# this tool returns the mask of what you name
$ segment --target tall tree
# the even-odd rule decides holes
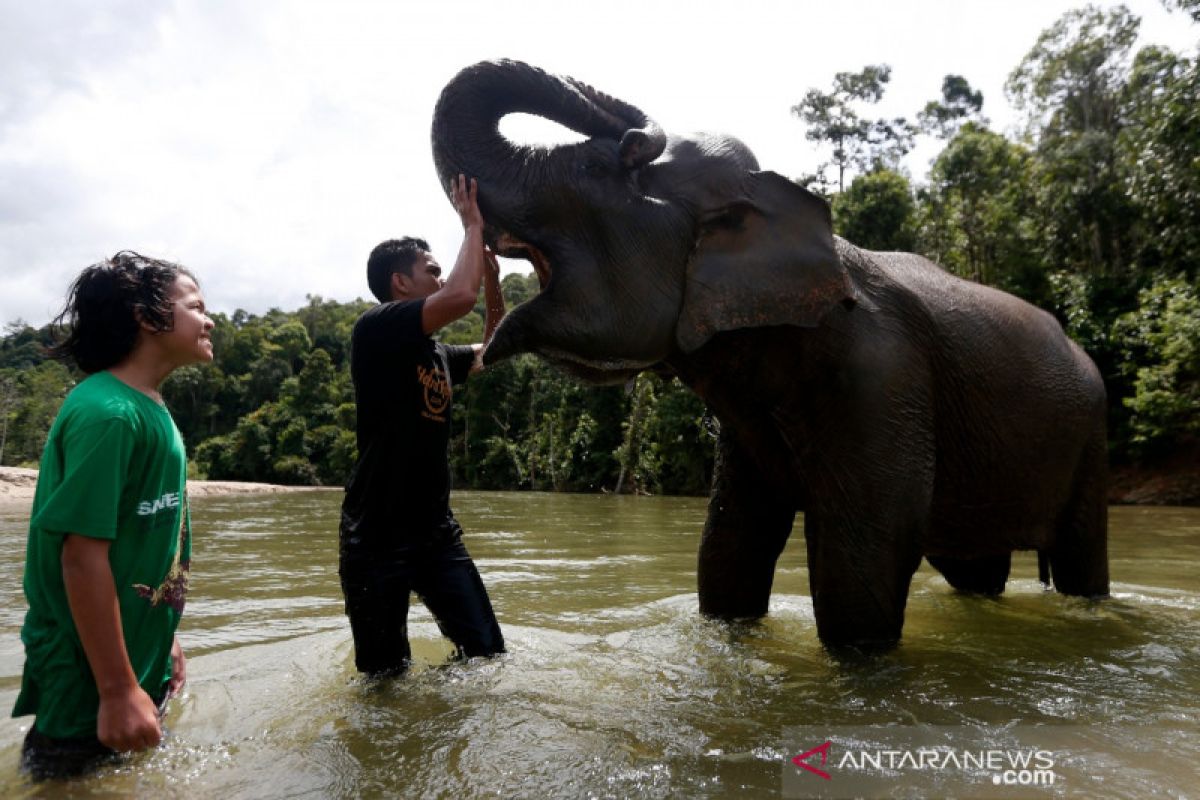
[[[835,75],[831,93],[810,88],[799,103],[792,107],[791,112],[806,124],[805,139],[830,145],[833,149],[830,160],[822,164],[810,181],[825,186],[825,171],[831,167],[837,169],[837,191],[844,191],[847,170],[854,169],[863,172],[876,168],[895,167],[913,145],[915,128],[903,118],[863,118],[855,108],[855,104],[880,102],[892,73],[889,65],[869,65],[859,73],[841,72]]]
[[[647,422],[657,401],[652,373],[642,373],[633,382],[631,409],[628,418],[623,424],[624,438],[615,455],[620,466],[614,492],[620,495],[628,486],[634,493],[644,488],[657,469],[654,449],[652,443],[647,441]]]
[[[951,271],[976,281],[996,285],[1036,301],[1045,296],[1044,272],[1038,263],[1033,236],[1033,194],[1030,188],[1032,157],[1027,149],[969,121],[947,144],[932,165],[924,199],[921,250]]]
[[[985,126],[987,121],[981,115],[983,96],[981,91],[973,90],[967,80],[962,76],[950,74],[943,79],[940,99],[929,101],[918,114],[918,125],[923,132],[944,139],[949,139],[956,133],[961,125],[969,120]]]
[[[1126,124],[1118,143],[1128,197],[1137,210],[1134,257],[1141,270],[1175,272],[1182,270],[1193,280],[1200,276],[1200,57],[1188,58],[1154,46],[1143,48],[1136,57],[1124,97]]]
[[[1006,90],[1014,105],[1025,113],[1028,132],[1037,143],[1036,179],[1039,187],[1040,214],[1047,246],[1045,253],[1051,265],[1108,277],[1119,273],[1128,266],[1131,208],[1117,164],[1117,140],[1124,124],[1120,110],[1131,50],[1136,40],[1141,20],[1120,5],[1106,12],[1091,5],[1067,13],[1043,33],[1007,81]]]

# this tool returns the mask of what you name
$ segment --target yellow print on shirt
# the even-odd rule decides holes
[[[425,409],[420,412],[422,416],[437,422],[446,422],[443,414],[448,406],[452,395],[451,386],[445,374],[439,367],[435,366],[430,369],[418,364],[417,369],[418,384],[422,385]]]

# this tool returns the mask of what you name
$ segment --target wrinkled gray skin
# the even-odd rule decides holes
[[[1107,594],[1105,392],[1096,368],[1051,316],[1008,294],[958,279],[915,254],[866,252],[832,235],[828,207],[822,200],[773,172],[760,171],[752,153],[734,138],[719,136],[667,137],[642,112],[568,78],[558,78],[516,61],[479,63],[460,72],[442,92],[432,125],[435,162],[444,186],[457,173],[477,176],[488,241],[502,254],[529,258],[543,283],[540,295],[510,312],[484,354],[488,363],[532,351],[593,382],[620,382],[648,367],[672,372],[705,400],[721,422],[717,473],[698,558],[701,612],[724,618],[753,618],[766,614],[776,561],[802,509],[818,635],[827,645],[888,646],[899,640],[910,579],[923,556],[962,592],[1002,593],[1013,550],[1039,550],[1059,592],[1090,597]],[[591,137],[584,143],[546,148],[515,147],[498,133],[498,120],[512,111],[539,114]]]

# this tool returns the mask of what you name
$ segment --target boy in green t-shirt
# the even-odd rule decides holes
[[[72,285],[66,307],[57,321],[68,333],[53,354],[72,359],[88,376],[69,393],[53,425],[43,453],[30,523],[23,588],[29,605],[21,635],[27,653],[22,684],[12,715],[36,714],[22,750],[22,766],[38,778],[80,775],[121,752],[155,747],[161,739],[160,707],[185,683],[185,660],[175,635],[187,588],[191,545],[186,490],[186,456],[182,440],[157,388],[178,367],[212,360],[211,322],[195,278],[180,266],[126,251],[84,270]]]

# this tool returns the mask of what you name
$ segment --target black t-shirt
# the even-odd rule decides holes
[[[343,549],[361,553],[377,553],[406,548],[458,530],[449,510],[450,480],[448,446],[453,386],[465,381],[475,356],[471,346],[444,346],[423,333],[421,322],[424,300],[383,303],[365,312],[354,325],[351,347],[351,372],[357,404],[357,439],[359,459],[348,482],[342,509],[341,540]]]

